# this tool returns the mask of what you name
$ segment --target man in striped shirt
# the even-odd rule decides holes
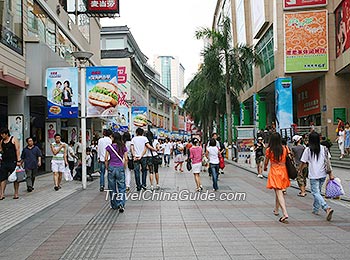
[[[61,135],[59,134],[55,134],[54,139],[55,137],[55,142],[51,144],[51,150],[53,154],[53,156],[51,162],[51,168],[54,175],[53,174],[54,182],[54,190],[57,191],[61,188],[60,183],[61,185],[62,175],[63,171],[64,172],[65,168],[68,164],[67,157],[67,151],[66,144],[62,142],[61,141]]]

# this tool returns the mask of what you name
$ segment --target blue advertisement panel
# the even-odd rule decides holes
[[[280,129],[289,128],[290,128],[293,123],[293,102],[292,83],[292,79],[290,78],[277,78],[275,81],[275,102],[276,120],[277,122],[276,127],[278,132]]]
[[[136,128],[140,127],[143,128],[147,126],[148,124],[148,108],[146,107],[132,107],[131,111],[132,129],[134,133],[136,129]]]
[[[257,129],[260,129],[259,122],[259,107],[260,99],[259,94],[255,93],[253,95],[253,123]]]
[[[74,67],[63,67],[61,68],[48,68],[46,71],[47,100],[48,118],[78,118],[78,68]]]

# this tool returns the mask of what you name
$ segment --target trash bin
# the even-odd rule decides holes
[[[250,150],[250,164],[251,168],[256,168],[256,157],[254,149],[254,147],[251,147]]]
[[[231,148],[233,147],[229,146],[228,147],[226,151],[226,153],[228,160],[232,160],[232,149]]]

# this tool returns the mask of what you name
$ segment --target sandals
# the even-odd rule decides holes
[[[302,194],[300,191],[297,196],[301,197],[305,197],[307,194],[306,193]]]
[[[0,197],[0,200],[4,200],[5,198],[6,197],[2,197],[1,199]]]
[[[273,213],[275,216],[279,216],[279,212],[274,210],[273,209]]]
[[[19,196],[14,196],[13,199],[19,199]]]
[[[280,222],[286,224],[290,223],[288,221],[288,216],[284,216],[280,218],[279,221]]]
[[[327,212],[326,219],[327,221],[331,221],[334,210],[330,208],[328,210],[327,208]]]

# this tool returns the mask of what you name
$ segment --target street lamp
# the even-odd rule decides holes
[[[86,63],[93,55],[93,53],[89,52],[82,51],[78,51],[76,52],[72,52],[72,56],[79,62],[78,66],[80,70],[80,87],[81,93],[80,91],[81,109],[81,127],[82,149],[82,185],[83,189],[86,189],[87,185],[87,179],[86,156],[86,150],[87,146],[86,139],[86,89],[86,83],[85,79],[86,75]]]
[[[130,134],[132,134],[131,131],[132,126],[131,115],[131,110],[132,104],[136,101],[133,99],[126,99],[125,101],[128,105],[129,121],[129,130]]]

